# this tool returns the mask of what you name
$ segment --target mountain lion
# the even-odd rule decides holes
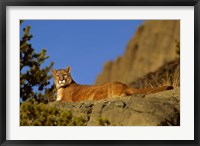
[[[54,78],[54,82],[56,86],[57,90],[57,101],[70,102],[77,102],[85,100],[98,100],[115,97],[128,96],[134,94],[147,94],[154,93],[167,90],[173,89],[173,87],[171,86],[165,86],[153,88],[141,89],[136,89],[132,88],[125,84],[120,82],[111,82],[100,85],[81,85],[76,83],[72,78],[70,74],[71,67],[67,67],[66,69],[62,69],[56,70],[52,69],[52,73]]]

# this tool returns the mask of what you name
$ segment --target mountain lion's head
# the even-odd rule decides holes
[[[71,68],[69,67],[68,66],[65,70],[63,69],[56,70],[52,69],[52,73],[54,78],[54,82],[56,86],[57,89],[64,87],[66,87],[72,83],[73,81],[72,76],[71,78],[70,72]]]

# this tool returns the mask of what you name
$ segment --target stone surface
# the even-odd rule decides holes
[[[139,94],[126,97],[122,97],[114,99],[110,99],[98,101],[88,101],[73,103],[65,103],[55,102],[50,106],[54,106],[66,109],[67,110],[72,111],[73,116],[77,117],[82,116],[87,122],[87,126],[100,126],[104,125],[117,126],[176,126],[180,125],[180,88],[175,88],[177,89],[157,93],[153,94],[145,95]]]

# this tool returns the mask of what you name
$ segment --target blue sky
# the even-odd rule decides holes
[[[44,62],[44,66],[48,65],[52,61],[55,63],[53,69],[59,69],[66,68],[66,66],[71,66],[71,74],[75,81],[80,84],[93,84],[98,74],[102,71],[104,63],[110,60],[114,61],[117,56],[121,56],[124,52],[129,41],[133,36],[135,32],[139,25],[144,22],[140,20],[78,20],[25,20],[20,27],[20,35],[24,34],[23,33],[23,28],[28,25],[32,26],[30,32],[33,36],[30,42],[35,50],[36,52],[40,52],[42,48],[46,48],[49,59]]]

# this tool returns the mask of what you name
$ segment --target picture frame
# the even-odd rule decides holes
[[[132,146],[141,145],[163,145],[161,146],[170,145],[181,145],[179,146],[185,145],[189,146],[195,145],[199,145],[200,141],[199,136],[200,125],[199,127],[199,110],[200,110],[199,106],[200,104],[198,86],[199,88],[199,79],[198,75],[199,71],[199,50],[198,52],[200,39],[199,40],[200,28],[199,30],[200,22],[199,18],[200,14],[200,4],[199,0],[182,0],[184,1],[176,0],[126,0],[122,1],[118,0],[109,1],[103,0],[98,0],[94,1],[90,0],[33,0],[2,0],[0,3],[1,14],[0,17],[1,27],[0,31],[1,37],[0,42],[1,46],[0,59],[0,66],[1,70],[0,75],[0,105],[0,143],[2,146],[29,145],[27,146],[34,145],[43,145],[41,146],[50,145],[110,145],[134,145]],[[108,6],[193,6],[194,8],[194,69],[194,75],[195,79],[194,80],[194,118],[194,140],[133,140],[74,140],[60,140],[62,141],[56,140],[6,140],[6,122],[7,124],[6,117],[6,7],[8,6],[103,6],[101,7]]]

